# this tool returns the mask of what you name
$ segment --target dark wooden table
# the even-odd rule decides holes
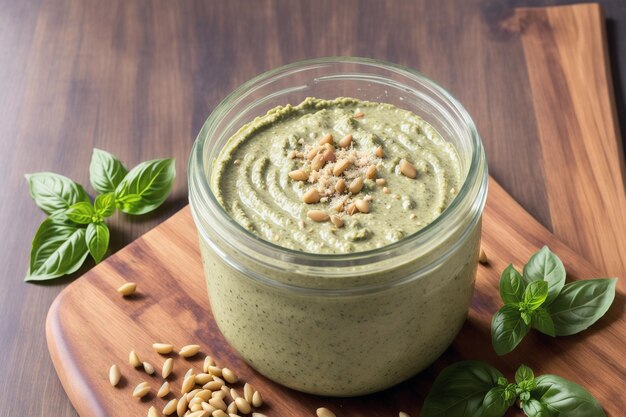
[[[60,384],[48,356],[44,333],[45,316],[51,302],[62,288],[92,265],[87,263],[76,275],[41,285],[24,284],[32,235],[44,216],[31,201],[23,174],[40,171],[60,172],[87,186],[90,154],[93,147],[109,150],[130,165],[157,157],[176,157],[178,177],[171,198],[155,213],[139,218],[113,217],[111,250],[116,251],[184,206],[187,201],[186,162],[193,140],[208,114],[227,93],[246,80],[263,71],[301,59],[334,55],[354,55],[385,59],[415,68],[443,84],[465,104],[478,126],[486,146],[491,174],[532,214],[550,228],[541,171],[532,166],[538,150],[531,146],[514,146],[519,138],[535,130],[526,91],[515,81],[527,77],[519,41],[500,27],[513,7],[560,4],[569,2],[541,0],[355,1],[167,1],[2,1],[0,5],[0,204],[2,289],[0,293],[0,416],[76,415]],[[626,65],[626,1],[604,0],[618,112],[622,127],[626,121],[624,108]],[[490,121],[496,118],[507,120],[508,129],[496,129]]]

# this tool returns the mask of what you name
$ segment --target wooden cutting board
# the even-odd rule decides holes
[[[623,183],[623,168],[612,103],[604,44],[603,23],[598,7],[571,7],[518,10],[507,29],[520,32],[524,46],[539,128],[539,140],[544,150],[567,149],[567,157],[559,162],[559,169],[551,169],[547,156],[537,167],[544,170],[551,186],[550,202],[555,225],[560,208],[576,207],[576,216],[554,227],[557,234],[567,222],[575,222],[576,234],[562,232],[565,239],[581,252],[575,252],[526,213],[493,179],[483,221],[483,245],[489,257],[489,265],[479,267],[475,294],[467,323],[449,350],[431,367],[411,380],[379,394],[351,399],[333,399],[302,394],[276,385],[253,371],[230,349],[219,332],[211,315],[198,251],[197,236],[188,207],[108,259],[67,287],[51,306],[47,322],[47,338],[51,356],[66,391],[81,417],[144,415],[152,403],[160,410],[166,401],[152,397],[139,402],[130,396],[134,386],[146,379],[155,391],[162,381],[158,376],[149,377],[128,365],[128,352],[133,349],[160,370],[163,359],[150,349],[153,341],[165,341],[179,347],[193,342],[202,345],[202,353],[214,355],[220,365],[227,365],[262,392],[267,404],[261,411],[270,416],[312,416],[318,406],[328,406],[340,416],[395,416],[400,409],[415,417],[435,377],[446,365],[461,359],[480,359],[495,365],[511,378],[516,367],[523,362],[539,373],[555,373],[584,385],[599,399],[610,417],[622,416],[625,404],[622,394],[626,371],[624,304],[624,278],[619,284],[618,296],[609,312],[593,328],[578,335],[556,339],[532,332],[512,354],[497,358],[490,345],[489,326],[491,316],[501,305],[497,289],[499,273],[510,261],[520,267],[534,251],[546,243],[559,254],[569,273],[568,280],[605,276],[604,271],[624,271],[619,249],[625,243]],[[541,83],[552,82],[554,64],[571,76],[577,73],[570,55],[592,56],[598,52],[601,58],[587,75],[596,76],[593,86],[575,90],[575,83],[564,83],[554,94],[542,95]],[[189,367],[201,368],[201,355],[189,362],[177,358],[173,391],[179,391],[182,373]],[[127,280],[138,283],[138,295],[125,300],[114,290]],[[125,378],[117,389],[107,383],[108,368],[117,362]],[[578,102],[583,95],[593,112],[589,118],[574,107],[561,104]],[[591,43],[574,42],[564,34],[573,31],[591,38]],[[584,160],[587,155],[591,172],[577,172],[583,167],[566,162]],[[564,135],[559,126],[566,126],[575,120],[579,129]],[[606,215],[598,219],[591,218],[596,206],[603,206]],[[595,142],[587,137],[607,128],[608,133]],[[608,235],[596,237],[595,228]],[[596,249],[585,253],[585,245]],[[513,410],[506,415],[523,415]],[[573,215],[567,210],[562,217]]]

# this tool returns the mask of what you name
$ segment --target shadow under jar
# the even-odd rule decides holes
[[[416,72],[393,64],[368,59],[340,57],[299,62],[266,73],[244,84],[227,97],[210,115],[196,139],[189,161],[189,187],[190,203],[199,238],[212,311],[222,334],[250,365],[267,377],[290,388],[314,394],[334,396],[355,396],[382,390],[413,376],[433,362],[451,343],[465,321],[473,291],[480,243],[481,219],[487,192],[487,166],[481,141],[473,122],[461,104],[438,85]],[[447,141],[454,145],[459,155],[463,184],[456,197],[440,216],[416,233],[379,249],[345,254],[316,254],[300,252],[280,247],[249,232],[232,219],[217,200],[212,190],[213,163],[228,140],[240,127],[278,105],[301,103],[308,96],[330,99],[342,96],[392,104],[421,116]]]

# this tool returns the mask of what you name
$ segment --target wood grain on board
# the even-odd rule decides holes
[[[515,10],[525,55],[537,124],[552,230],[562,240],[609,275],[626,277],[626,196],[624,155],[616,116],[611,75],[607,51],[603,12],[598,4],[583,4],[574,6],[546,8],[528,8]],[[626,279],[621,279],[617,285],[622,291],[626,291]]]
[[[584,385],[596,396],[611,417],[620,416],[624,405],[622,391],[626,362],[606,359],[623,357],[623,336],[626,332],[626,321],[622,320],[624,297],[620,294],[608,314],[591,329],[575,336],[554,339],[532,331],[515,351],[505,357],[497,357],[492,348],[489,333],[491,317],[501,304],[498,293],[499,273],[510,261],[519,267],[542,245],[547,244],[561,256],[572,280],[599,275],[600,271],[563,244],[519,206],[497,183],[491,181],[483,225],[483,246],[489,257],[489,266],[479,266],[474,298],[467,322],[449,350],[426,371],[409,381],[379,394],[349,399],[327,398],[303,394],[280,386],[259,375],[242,361],[222,337],[211,315],[198,248],[197,235],[188,207],[88,272],[61,293],[50,309],[47,324],[47,336],[50,352],[61,381],[76,409],[82,417],[144,415],[151,404],[161,409],[172,396],[162,399],[152,396],[141,401],[131,398],[133,388],[142,381],[149,381],[153,395],[162,382],[160,371],[164,358],[153,351],[151,344],[159,340],[179,347],[192,343],[202,344],[202,353],[212,355],[221,366],[227,366],[260,391],[268,404],[261,411],[270,416],[312,416],[316,407],[327,406],[342,416],[361,416],[390,417],[402,410],[416,417],[435,376],[446,365],[458,359],[477,359],[486,361],[501,369],[510,379],[521,362],[531,366],[537,374],[555,373]],[[180,390],[183,375],[189,367],[201,370],[203,355],[189,362],[175,356],[175,377],[171,383],[174,393]],[[159,370],[152,378],[128,365],[128,354],[132,349]],[[114,363],[119,365],[125,378],[120,388],[110,387],[107,370]],[[115,290],[129,279],[138,284],[138,295],[124,299]],[[511,411],[510,416],[523,414]]]

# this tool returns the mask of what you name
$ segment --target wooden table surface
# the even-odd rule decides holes
[[[520,65],[523,49],[518,39],[502,28],[513,7],[562,4],[566,1],[531,0],[521,1],[457,0],[435,1],[248,1],[150,1],[0,0],[0,222],[2,233],[0,256],[0,416],[76,416],[54,372],[45,343],[44,326],[47,309],[60,290],[92,265],[88,264],[73,276],[41,285],[25,284],[22,279],[26,272],[31,239],[44,216],[30,199],[24,173],[52,170],[88,185],[88,164],[93,146],[113,152],[131,166],[143,160],[159,157],[177,157],[177,179],[172,197],[155,213],[139,218],[116,215],[110,222],[114,252],[182,208],[187,203],[186,162],[193,141],[207,115],[229,91],[260,72],[297,60],[330,55],[354,55],[385,59],[415,68],[442,84],[465,104],[483,136],[491,173],[529,212],[550,229],[551,224],[542,172],[533,163],[539,150],[527,136],[537,134],[526,85],[517,81],[528,77],[524,65]],[[618,114],[622,127],[626,121],[623,102],[626,95],[626,3],[621,0],[600,1],[605,11]],[[491,123],[496,119],[508,123]]]

